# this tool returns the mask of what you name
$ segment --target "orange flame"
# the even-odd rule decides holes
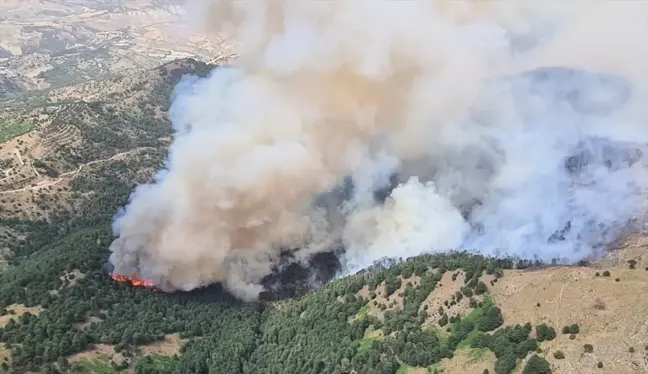
[[[113,274],[112,276],[111,276],[114,281],[122,283],[128,283],[134,286],[139,287],[145,287],[150,288],[154,287],[154,285],[152,281],[148,280],[141,280],[135,277],[126,276]]]

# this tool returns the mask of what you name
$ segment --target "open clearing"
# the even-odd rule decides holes
[[[4,327],[9,321],[13,319],[17,321],[19,317],[28,312],[33,315],[38,315],[43,309],[40,307],[26,307],[20,304],[15,304],[6,308],[8,313],[4,315],[0,315],[0,328]]]
[[[601,373],[596,364],[602,361],[606,373],[648,373],[648,350],[643,349],[648,345],[648,321],[645,316],[648,309],[648,300],[643,296],[648,293],[648,271],[641,269],[629,269],[617,268],[601,269],[581,267],[557,267],[537,270],[509,270],[491,289],[492,298],[501,309],[506,325],[530,322],[533,326],[545,323],[556,328],[558,336],[553,341],[541,343],[543,355],[555,368],[554,373]],[[578,324],[581,332],[571,339],[569,335],[561,333],[562,326]],[[557,361],[552,354],[559,349],[565,353],[565,359]],[[594,348],[593,353],[584,353],[584,344],[591,344]],[[605,270],[610,271],[610,276],[602,276]],[[630,352],[632,346],[634,353]]]

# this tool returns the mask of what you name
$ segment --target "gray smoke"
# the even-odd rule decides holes
[[[295,260],[306,262],[314,255],[342,246],[341,262],[345,273],[359,270],[384,257],[405,257],[431,252],[465,249],[481,253],[573,261],[595,254],[614,237],[640,206],[647,175],[643,155],[648,139],[647,85],[648,81],[648,4],[642,2],[550,1],[506,2],[421,1],[310,1],[298,0],[246,1],[219,0],[195,3],[209,32],[222,32],[236,42],[240,58],[232,67],[215,69],[207,79],[185,78],[176,89],[170,114],[176,132],[166,166],[155,183],[138,186],[124,210],[115,217],[111,259],[116,273],[149,279],[165,290],[189,290],[219,281],[240,298],[253,301],[263,288],[260,283],[280,260],[283,249],[297,249]],[[349,177],[353,188],[340,190],[344,177]]]

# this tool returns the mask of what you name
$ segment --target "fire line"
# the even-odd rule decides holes
[[[114,281],[121,283],[128,283],[134,286],[139,287],[143,287],[150,288],[154,287],[154,285],[152,281],[148,280],[141,280],[135,277],[126,276],[122,275],[117,275],[113,274],[111,276]]]

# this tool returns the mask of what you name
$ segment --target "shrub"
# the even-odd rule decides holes
[[[523,374],[547,374],[551,373],[550,364],[544,359],[537,355],[533,355],[527,362],[523,370]]]
[[[593,353],[594,350],[593,345],[589,344],[586,344],[582,347],[584,347],[584,352],[587,353]]]
[[[556,336],[556,330],[551,327],[543,323],[543,324],[536,326],[536,338],[538,342],[546,341],[550,341],[554,339]]]
[[[603,364],[600,360],[597,364],[597,367],[600,368],[598,369],[603,368]]]
[[[503,324],[503,318],[501,312],[499,308],[493,306],[485,310],[483,315],[477,324],[477,329],[484,332],[488,331],[492,331],[499,327]]]
[[[571,324],[573,325],[569,326],[569,332],[572,334],[578,334],[580,332],[579,325],[577,324]]]
[[[557,351],[553,353],[555,354],[553,354],[556,359],[561,360],[565,358],[565,357],[564,353],[560,350]]]
[[[485,293],[488,290],[487,287],[484,283],[480,281],[475,287],[474,292],[476,295],[480,295]]]
[[[603,272],[603,276],[606,277],[610,277],[611,275],[611,273],[607,270]]]
[[[593,307],[594,309],[601,310],[605,310],[606,308],[606,306],[604,302],[600,299],[596,299],[594,304]]]
[[[509,373],[513,371],[517,365],[517,361],[516,356],[512,353],[508,353],[496,359],[495,366],[495,373]]]

